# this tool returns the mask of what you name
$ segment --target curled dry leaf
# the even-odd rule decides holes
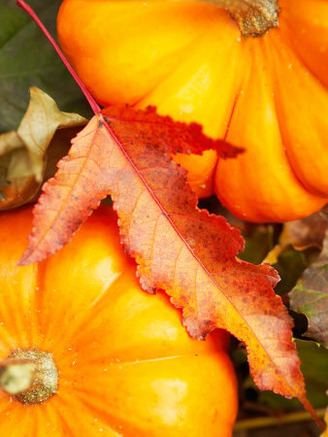
[[[311,247],[315,247],[322,249],[325,233],[328,228],[328,218],[324,212],[318,212],[304,219],[285,223],[283,229],[280,239],[280,244],[284,246],[291,245],[297,250],[303,250]]]
[[[326,231],[323,248],[319,258],[310,267],[305,270],[297,284],[289,295],[290,299],[290,305],[291,309],[298,313],[304,313],[308,320],[308,328],[304,335],[314,339],[327,348],[328,348],[328,231]]]
[[[58,129],[69,128],[86,124],[87,120],[77,114],[72,114],[61,112],[52,98],[39,89],[32,87],[30,91],[31,96],[28,108],[17,131],[12,131],[0,135],[0,210],[13,208],[31,201],[37,193],[42,182],[45,168],[45,156],[49,145]]]
[[[279,243],[273,247],[273,248],[267,255],[264,261],[273,264],[278,263],[279,256],[291,246],[296,250],[301,251],[310,248],[315,248],[322,249],[325,233],[328,228],[328,216],[325,210],[326,206],[323,210],[311,215],[308,217],[301,220],[297,220],[284,223],[282,232],[279,239]]]
[[[29,154],[17,132],[12,131],[0,135],[0,210],[13,208],[29,201],[33,198],[38,189],[40,184],[36,181],[31,170],[32,165]]]
[[[227,330],[246,343],[251,373],[258,387],[263,390],[271,390],[289,397],[297,397],[316,419],[315,412],[306,398],[304,383],[291,329],[293,324],[279,296],[272,290],[279,278],[275,270],[268,265],[257,266],[238,260],[235,255],[243,251],[244,243],[240,233],[229,225],[223,217],[215,216],[196,207],[197,199],[188,186],[185,171],[172,162],[167,154],[177,149],[185,151],[199,140],[206,141],[195,127],[173,122],[168,117],[160,117],[150,111],[146,113],[129,109],[112,108],[93,118],[75,138],[68,156],[60,161],[58,173],[45,184],[44,191],[35,210],[34,223],[28,249],[20,261],[22,265],[40,260],[62,247],[104,197],[110,194],[119,217],[121,239],[128,253],[137,259],[139,266],[138,271],[143,288],[151,292],[162,288],[169,294],[174,305],[183,309],[183,322],[192,337],[204,339],[208,333],[219,327]]]

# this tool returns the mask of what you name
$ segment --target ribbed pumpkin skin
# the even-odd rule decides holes
[[[152,0],[148,1],[63,0],[58,17],[58,35],[61,46],[83,81],[102,105],[128,103],[142,108],[148,105],[156,105],[160,113],[184,121],[195,121],[203,125],[205,133],[213,137],[222,138],[245,149],[245,153],[234,160],[219,160],[214,176],[217,154],[211,150],[205,158],[198,157],[191,163],[183,163],[183,157],[178,160],[189,170],[191,181],[199,166],[204,168],[204,179],[195,176],[193,186],[200,196],[211,194],[214,185],[218,198],[237,216],[256,222],[285,221],[304,217],[319,209],[328,201],[327,152],[328,145],[328,0],[279,0],[281,11],[279,18],[280,26],[259,38],[243,38],[227,12],[214,5],[196,2]]]
[[[103,208],[93,214],[74,237],[71,243],[51,258],[37,265],[18,267],[16,263],[26,246],[26,238],[31,226],[31,210],[27,209],[0,215],[0,338],[0,359],[5,359],[14,348],[36,348],[52,353],[59,371],[59,392],[43,404],[24,406],[0,390],[0,435],[13,437],[114,436],[140,437],[195,436],[231,437],[237,408],[236,381],[232,364],[226,352],[227,334],[221,331],[209,336],[206,342],[191,339],[181,325],[179,312],[171,307],[164,293],[153,296],[141,290],[135,274],[135,265],[125,255],[119,242],[116,218],[111,209]]]

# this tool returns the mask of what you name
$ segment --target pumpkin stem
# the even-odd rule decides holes
[[[227,10],[238,26],[242,35],[246,37],[250,36],[255,37],[261,36],[274,27],[278,27],[279,23],[278,16],[280,9],[278,5],[278,0],[200,0],[217,5]]]
[[[0,387],[6,392],[22,403],[26,405],[43,403],[57,392],[58,384],[58,371],[52,356],[50,353],[33,348],[29,349],[19,349],[12,351],[8,357],[0,363]]]

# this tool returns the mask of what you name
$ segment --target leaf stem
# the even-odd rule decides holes
[[[55,50],[65,66],[74,79],[77,84],[81,90],[88,102],[92,110],[96,115],[100,114],[101,110],[100,106],[96,102],[75,71],[68,61],[58,45],[31,7],[23,0],[17,0],[16,4],[29,14],[48,40]]]
[[[277,426],[285,424],[312,420],[312,416],[309,412],[301,411],[287,414],[282,416],[268,417],[261,417],[241,420],[236,422],[234,427],[234,431],[263,428],[273,426]],[[319,409],[315,411],[317,416],[322,418],[325,414],[325,409]]]

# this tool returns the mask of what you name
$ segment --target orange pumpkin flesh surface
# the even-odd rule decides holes
[[[199,195],[209,195],[214,187],[219,198],[234,214],[247,220],[258,222],[292,220],[306,216],[321,208],[328,200],[327,158],[328,130],[328,0],[280,0],[279,28],[270,29],[262,38],[242,37],[235,23],[226,11],[217,6],[200,2],[162,1],[63,0],[58,17],[58,35],[61,46],[81,78],[102,105],[127,103],[141,109],[151,104],[157,106],[158,112],[186,122],[195,121],[203,125],[206,134],[216,138],[222,138],[245,149],[245,153],[234,159],[217,161],[216,151],[209,151],[202,157],[179,157],[179,162],[188,170],[191,183]],[[203,168],[203,180],[196,174]]]
[[[73,238],[72,242],[51,258],[39,264],[22,267],[15,265],[26,245],[26,238],[31,225],[31,209],[25,209],[18,212],[0,215],[0,240],[2,249],[0,267],[0,359],[4,361],[13,350],[34,348],[51,354],[58,369],[58,392],[43,403],[36,405],[25,405],[0,389],[0,435],[14,437],[111,436],[214,436],[231,437],[237,406],[236,381],[232,364],[226,352],[227,337],[225,332],[219,331],[209,336],[206,342],[191,339],[182,326],[178,311],[173,309],[164,294],[152,296],[141,290],[135,274],[135,264],[126,257],[120,245],[115,217],[111,209],[102,209],[94,214]]]

